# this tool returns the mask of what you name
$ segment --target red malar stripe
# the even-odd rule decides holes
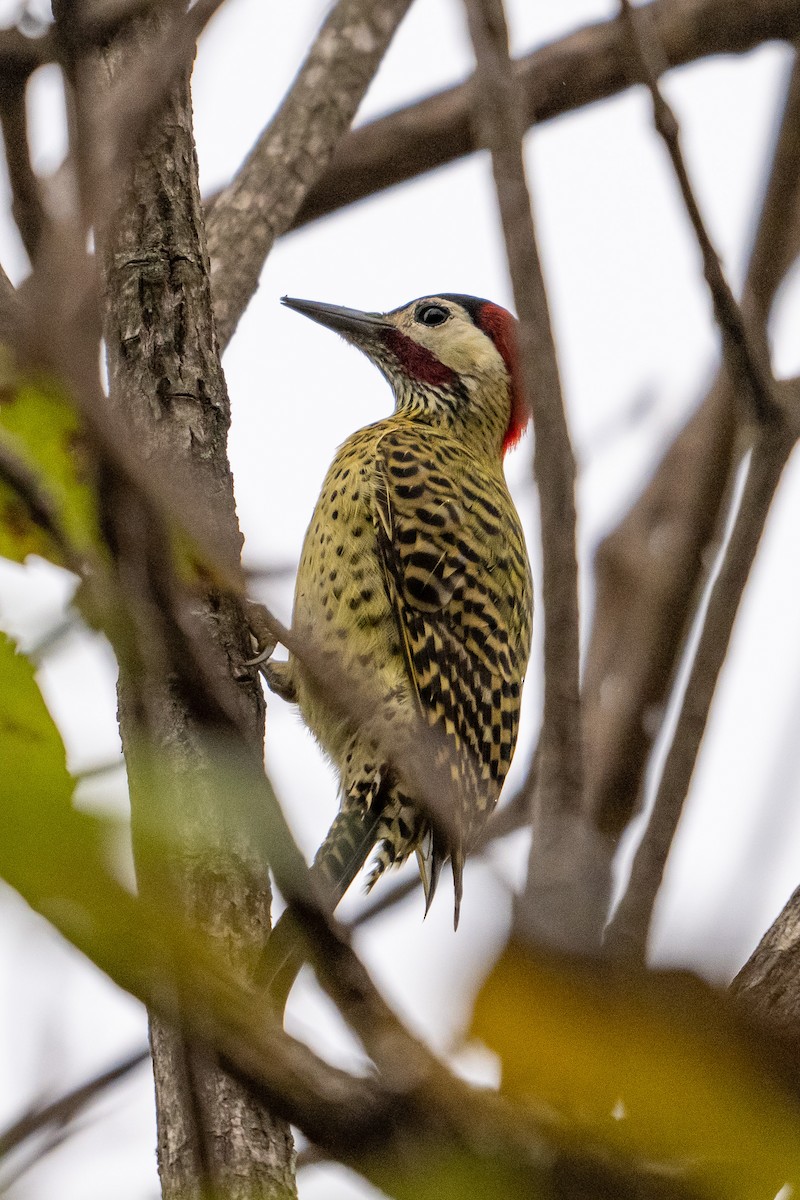
[[[455,375],[453,371],[442,363],[428,350],[397,330],[386,330],[383,335],[385,344],[392,352],[405,372],[414,380],[434,386],[446,386],[454,381]]]

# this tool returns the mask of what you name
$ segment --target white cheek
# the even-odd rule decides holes
[[[485,336],[478,334],[477,337],[468,337],[455,343],[447,348],[447,357],[442,359],[446,365],[462,376],[486,378],[500,378],[504,373],[505,369],[503,361],[499,353],[490,341]]]
[[[439,330],[420,330],[416,335],[417,340],[425,346],[446,366],[460,375],[468,377],[496,377],[504,372],[503,360],[491,341],[471,324],[459,322],[456,326],[450,325]]]

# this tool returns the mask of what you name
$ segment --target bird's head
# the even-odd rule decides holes
[[[530,417],[523,394],[517,356],[515,319],[506,309],[481,298],[445,293],[421,298],[382,315],[316,302],[283,297],[283,304],[336,331],[363,352],[379,367],[394,391],[397,410],[432,424],[443,424],[476,448],[502,455],[522,437]]]

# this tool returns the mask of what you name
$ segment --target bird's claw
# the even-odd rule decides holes
[[[261,662],[259,669],[264,677],[270,690],[288,703],[297,703],[297,694],[292,675],[292,663],[269,660]]]
[[[260,666],[269,659],[276,647],[277,643],[267,611],[262,604],[252,601],[247,601],[246,606],[249,630],[253,648],[258,650],[258,654],[253,658],[244,662],[246,666]]]
[[[259,652],[257,656],[248,660],[245,660],[244,665],[250,667],[259,667],[269,659],[274,651],[277,643],[274,640]]]

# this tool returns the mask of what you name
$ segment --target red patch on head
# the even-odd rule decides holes
[[[524,434],[531,415],[525,399],[518,354],[516,330],[517,323],[512,314],[498,305],[486,301],[480,308],[476,323],[481,330],[489,336],[503,359],[509,374],[511,386],[511,410],[509,423],[503,441],[503,454],[515,446]]]
[[[383,337],[385,344],[395,356],[403,370],[413,379],[434,386],[446,386],[454,381],[456,374],[426,348],[395,329],[384,331]]]

